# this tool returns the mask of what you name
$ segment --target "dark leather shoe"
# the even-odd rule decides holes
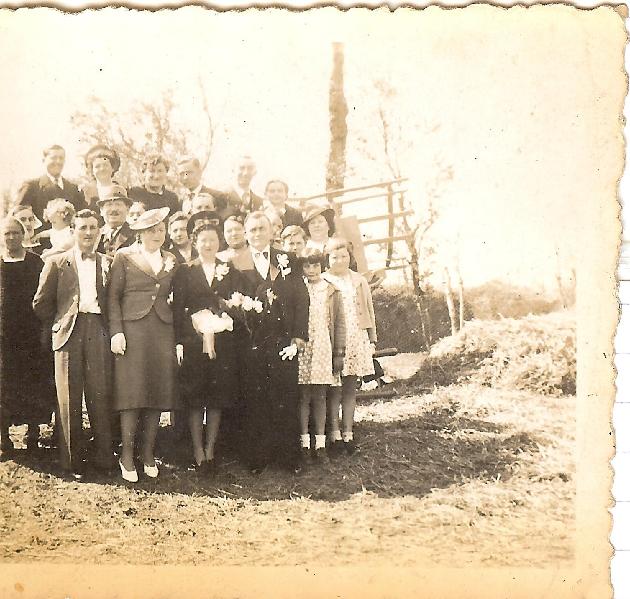
[[[313,465],[314,462],[312,453],[310,448],[300,447],[300,462],[302,466],[308,466]]]
[[[323,448],[315,449],[314,454],[314,460],[316,464],[321,465],[325,465],[330,463],[330,459],[329,459],[326,448],[322,447]]]
[[[344,445],[343,441],[339,440],[340,441],[335,441],[330,444],[327,451],[330,458],[336,457],[341,455],[344,451]]]
[[[343,446],[348,456],[349,455],[353,455],[358,452],[358,448],[356,443],[354,440],[350,440],[352,441],[343,442]]]

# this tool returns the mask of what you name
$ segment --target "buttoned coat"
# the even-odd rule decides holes
[[[157,315],[162,321],[168,324],[174,322],[170,302],[172,280],[178,265],[176,258],[169,252],[162,250],[163,266],[159,273],[155,274],[142,252],[139,246],[133,246],[120,249],[113,260],[109,290],[109,328],[112,336],[118,333],[124,333],[124,322],[138,320],[145,316],[154,308]]]

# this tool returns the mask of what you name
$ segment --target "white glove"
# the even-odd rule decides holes
[[[126,339],[124,333],[116,333],[111,339],[111,349],[112,353],[119,355],[124,355],[126,348]]]
[[[291,360],[297,355],[298,351],[297,345],[292,344],[282,349],[279,353],[279,356],[284,360]]]
[[[177,345],[176,346],[176,356],[178,365],[182,366],[181,365],[183,361],[184,354],[184,350],[183,345],[179,344]]]

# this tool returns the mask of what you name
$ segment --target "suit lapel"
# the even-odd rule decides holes
[[[101,254],[97,253],[96,256],[96,287],[98,304],[101,309],[101,314],[106,314],[105,307],[105,282],[103,279],[103,266],[105,258]]]
[[[136,248],[136,250],[127,254],[128,257],[133,264],[140,270],[152,278],[156,279],[157,277],[150,265],[140,250]],[[163,272],[163,268],[161,272]]]

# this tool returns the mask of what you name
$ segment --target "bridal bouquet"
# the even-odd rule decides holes
[[[233,331],[233,320],[227,313],[223,312],[219,316],[208,309],[204,309],[195,313],[191,317],[192,323],[195,330],[202,335],[203,341],[203,353],[208,354],[209,359],[216,359],[215,342],[215,334],[225,331]]]

